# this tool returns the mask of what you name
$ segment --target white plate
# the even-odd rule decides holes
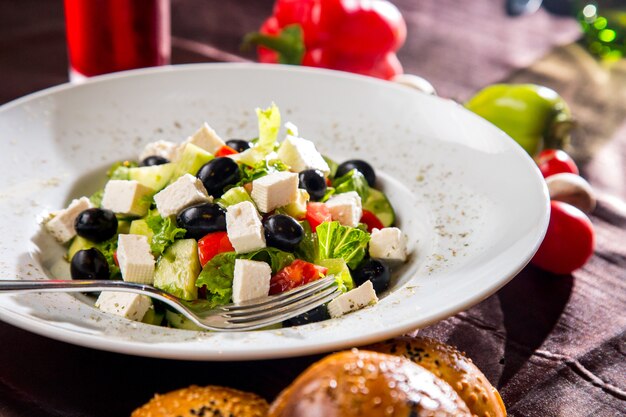
[[[285,119],[298,124],[302,135],[315,141],[321,151],[339,161],[350,158],[368,159],[379,173],[382,185],[397,210],[398,224],[408,236],[412,253],[409,263],[396,271],[392,290],[377,305],[338,319],[293,328],[232,334],[196,332],[150,326],[103,314],[81,299],[67,294],[0,295],[0,318],[8,323],[49,337],[84,346],[137,355],[183,359],[236,360],[283,357],[316,353],[373,342],[431,324],[478,303],[504,285],[530,260],[546,231],[548,216],[548,196],[543,180],[530,157],[505,134],[452,101],[421,94],[404,86],[350,74],[293,67],[221,64],[207,64],[141,70],[101,77],[81,85],[62,85],[18,100],[0,108],[0,130],[2,181],[0,188],[0,277],[23,279],[52,277],[51,268],[64,252],[37,224],[44,212],[65,207],[71,198],[91,193],[102,185],[105,168],[118,159],[134,158],[145,143],[160,139],[180,141],[206,120],[224,137],[255,137],[256,131],[254,108],[277,102]]]

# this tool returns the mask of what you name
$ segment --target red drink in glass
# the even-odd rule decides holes
[[[65,0],[66,26],[71,79],[131,69],[169,64],[170,56],[170,10],[169,0]]]

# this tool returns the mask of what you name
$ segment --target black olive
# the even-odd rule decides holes
[[[381,260],[372,258],[363,262],[355,269],[351,273],[353,280],[356,286],[360,286],[368,280],[372,282],[375,291],[378,294],[387,289],[390,283],[390,271],[388,266]]]
[[[77,216],[74,223],[74,227],[78,235],[94,242],[102,242],[111,238],[115,235],[118,225],[118,221],[113,211],[105,209],[95,208],[91,208],[83,211]]]
[[[186,233],[185,237],[199,240],[207,234],[213,232],[226,230],[225,210],[218,205],[213,203],[205,203],[199,205],[193,206],[185,209],[178,214],[177,219],[177,225],[182,228],[186,229]]]
[[[283,324],[286,327],[297,326],[326,320],[331,318],[326,305],[321,305],[317,307],[304,313],[284,321]]]
[[[146,157],[142,162],[141,160],[140,166],[152,166],[165,164],[170,162],[168,159],[161,156],[155,155],[151,156]]]
[[[238,152],[242,152],[250,148],[251,148],[251,143],[248,141],[241,139],[230,139],[226,141],[226,145],[230,147]]]
[[[310,169],[299,172],[299,187],[305,189],[308,193],[312,200],[318,200],[322,199],[326,192],[327,188],[326,181],[324,175],[321,171],[314,169]]]
[[[201,167],[197,174],[197,176],[203,183],[209,195],[217,198],[223,194],[226,186],[235,184],[240,180],[241,176],[237,163],[231,159],[226,157],[220,157],[212,160]]]
[[[362,160],[350,160],[344,162],[338,166],[335,177],[340,177],[346,174],[353,169],[355,169],[362,173],[369,185],[369,186],[374,187],[376,182],[376,175],[374,170],[370,164]]]
[[[94,248],[77,251],[71,259],[71,275],[72,279],[90,279],[88,280],[98,279],[102,280],[110,278],[109,266],[105,257],[100,251]]]
[[[265,218],[263,222],[266,241],[267,245],[273,247],[286,251],[293,251],[300,242],[304,235],[304,231],[301,225],[293,218],[287,215],[281,214],[276,214]]]

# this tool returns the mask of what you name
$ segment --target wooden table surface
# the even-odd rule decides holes
[[[528,266],[502,290],[470,309],[419,332],[456,345],[467,353],[500,391],[511,416],[621,416],[626,409],[625,313],[626,241],[623,230],[626,225],[626,122],[626,65],[622,62],[608,66],[600,64],[573,42],[581,35],[574,19],[552,17],[544,11],[517,19],[505,16],[503,2],[490,0],[401,0],[396,2],[408,22],[408,40],[399,55],[406,71],[427,77],[443,96],[464,100],[480,88],[497,81],[537,82],[558,89],[569,102],[581,126],[574,138],[574,154],[599,194],[599,205],[591,217],[597,232],[597,253],[585,267],[569,276],[557,277]],[[153,395],[193,384],[217,384],[257,392],[270,400],[318,356],[266,361],[217,363],[164,360],[129,356],[78,347],[35,335],[0,322],[0,417],[125,416]],[[1,0],[0,7],[0,104],[40,89],[68,81],[62,1],[58,0]],[[255,56],[238,51],[242,35],[257,28],[271,10],[271,0],[172,0],[173,63],[249,60]]]

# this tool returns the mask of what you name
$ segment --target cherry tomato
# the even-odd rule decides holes
[[[544,177],[545,178],[558,173],[572,173],[578,175],[579,173],[578,168],[573,160],[568,154],[561,150],[551,149],[546,149],[539,154],[537,163]]]
[[[546,235],[538,251],[533,258],[531,262],[535,265],[547,271],[557,274],[568,274],[584,265],[593,254],[595,243],[595,239],[593,225],[585,214],[575,207],[561,201],[551,201],[551,209],[550,220]]]
[[[306,213],[306,219],[309,223],[313,231],[315,231],[318,225],[324,222],[328,222],[332,221],[332,217],[329,208],[323,203],[311,202],[307,204]]]
[[[238,153],[236,150],[226,145],[220,147],[214,156],[218,157],[222,157]]]
[[[213,258],[217,254],[225,252],[234,251],[234,249],[225,231],[220,231],[218,232],[213,232],[206,235],[198,241],[198,250],[200,263],[203,266]]]
[[[327,274],[328,269],[299,259],[296,259],[289,265],[280,270],[271,278],[269,295],[271,295],[290,290],[318,279]]]
[[[374,228],[378,229],[382,229],[384,226],[375,214],[367,210],[363,209],[362,212],[362,216],[359,222],[366,224],[368,228],[368,232],[371,233]]]

